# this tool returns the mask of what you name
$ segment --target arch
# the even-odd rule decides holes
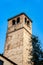
[[[27,18],[25,16],[25,24],[27,22]]]
[[[27,23],[28,27],[30,24],[30,22],[28,20]]]
[[[15,20],[12,20],[12,25],[15,25]]]
[[[20,17],[17,18],[17,23],[21,22],[20,21]]]

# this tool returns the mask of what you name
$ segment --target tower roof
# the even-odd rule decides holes
[[[12,19],[17,17],[21,15],[25,15],[32,23],[32,21],[25,13],[21,13],[17,15],[8,19],[8,21],[12,20]]]

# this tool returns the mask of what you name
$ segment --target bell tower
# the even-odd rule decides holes
[[[8,28],[6,38],[6,42],[5,46],[4,55],[5,56],[14,62],[19,65],[32,65],[31,60],[29,60],[33,57],[31,55],[32,47],[32,43],[30,41],[32,33],[32,22],[28,16],[24,13],[22,13],[18,15],[9,19],[8,20]]]

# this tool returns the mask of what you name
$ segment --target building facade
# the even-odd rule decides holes
[[[32,34],[32,22],[30,18],[24,13],[22,13],[18,15],[9,19],[8,20],[8,28],[6,38],[5,48],[4,53],[5,58],[6,57],[17,64],[18,65],[32,65],[31,58],[32,58],[31,54],[32,50],[32,43],[30,42]]]

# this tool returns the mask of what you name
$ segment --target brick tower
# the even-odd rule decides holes
[[[30,19],[25,13],[22,13],[12,18],[8,19],[8,29],[6,38],[6,42],[5,46],[4,55],[5,56],[11,60],[19,65],[32,65],[31,62],[30,58],[31,59],[32,58],[31,54],[32,48],[32,43],[30,42],[32,31],[32,21]]]

